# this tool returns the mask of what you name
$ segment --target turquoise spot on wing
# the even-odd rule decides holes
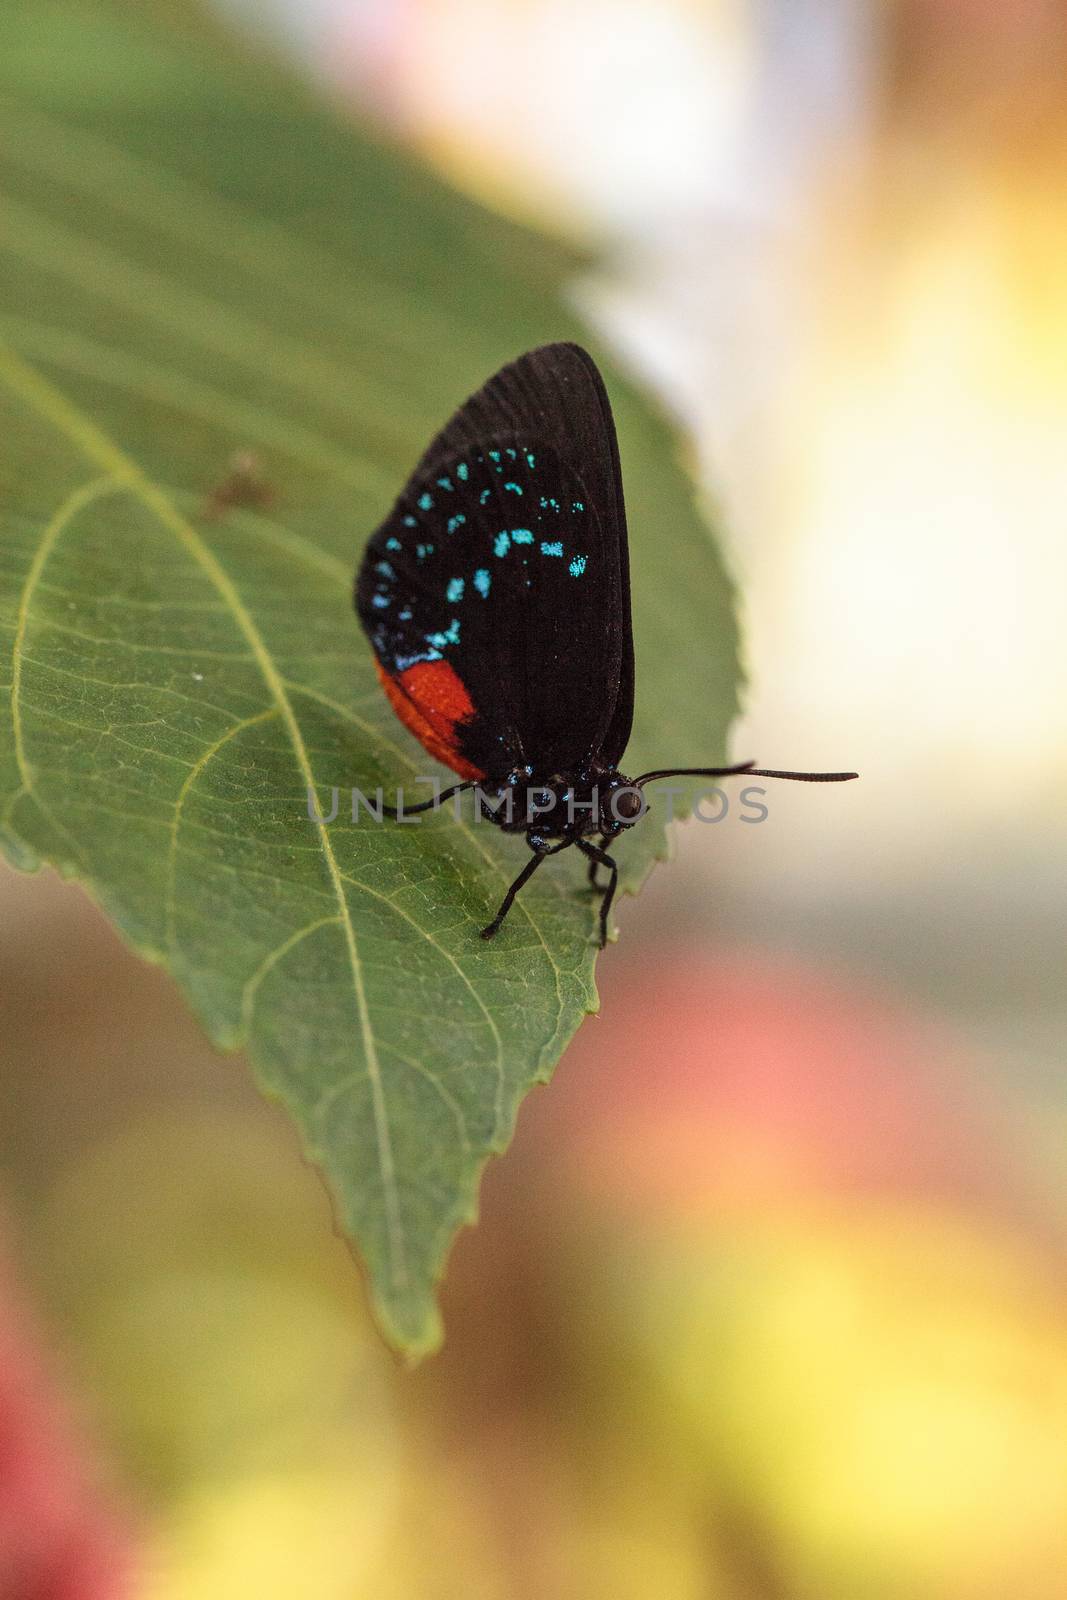
[[[466,518],[464,514],[460,513],[449,518],[447,525],[447,531],[451,534],[466,522]]]
[[[528,465],[532,470],[536,464],[536,459],[533,453],[526,451],[526,458]]]
[[[483,597],[487,597],[491,584],[491,574],[485,569],[477,569],[473,576],[473,582],[474,586]]]
[[[386,561],[381,561],[375,564],[375,571],[387,578],[391,579],[395,578],[395,573],[394,569],[390,563]]]
[[[486,488],[481,491],[480,498],[480,503],[483,507],[487,502],[491,493],[491,488]]]
[[[490,459],[494,462],[500,462],[501,458],[501,454],[499,450],[490,450],[488,453]]]
[[[457,577],[450,580],[446,589],[446,599],[452,603],[456,603],[462,600],[465,587],[464,579]]]
[[[572,504],[572,511],[576,513],[582,513],[585,509],[584,503],[580,501],[574,501]]]
[[[462,482],[468,481],[469,472],[468,465],[464,462],[460,462],[456,468],[456,476]]]
[[[541,496],[540,501],[541,509],[548,509],[549,507],[558,512],[560,508],[558,500],[553,497],[547,497]]]
[[[460,639],[460,624],[458,619],[453,618],[447,630],[427,635],[427,642],[438,649],[443,649],[450,644],[458,644]]]
[[[433,497],[426,491],[419,499],[417,503],[420,509],[428,512],[433,506]]]
[[[569,565],[569,571],[571,575],[577,577],[582,575],[586,569],[587,563],[587,557],[584,555],[577,555],[571,561]]]
[[[391,597],[379,593],[372,595],[372,605],[380,609],[387,608],[391,603]]]
[[[546,542],[542,541],[540,548],[542,554],[546,556],[562,557],[563,553],[563,546],[562,541],[556,541]]]
[[[513,542],[520,545],[528,545],[533,543],[534,537],[532,531],[524,528],[512,529],[510,536]]]
[[[434,549],[434,545],[430,543],[425,544],[421,543],[416,546],[416,551],[418,559],[422,560],[427,555],[432,553]]]
[[[418,520],[410,514],[403,517],[403,524],[410,528],[418,527]]]
[[[514,447],[507,447],[506,453],[510,459],[515,460],[517,459],[517,453]]]
[[[402,547],[400,541],[394,537],[390,537],[386,542],[386,548],[392,551],[400,551]]]
[[[398,655],[395,659],[397,671],[402,673],[412,666],[427,661],[442,660],[440,649],[427,649],[414,654],[403,656]]]
[[[512,481],[509,481],[504,484],[505,491],[509,491],[521,496],[523,491],[520,485]]]
[[[506,555],[510,547],[510,536],[505,530],[497,534],[494,543],[494,554],[498,557],[502,557]]]

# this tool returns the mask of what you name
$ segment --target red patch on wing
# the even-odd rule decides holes
[[[429,753],[466,779],[480,779],[485,775],[465,760],[458,752],[456,730],[459,723],[471,719],[475,714],[475,707],[462,681],[447,661],[418,662],[393,678],[376,662],[379,677],[396,714]]]

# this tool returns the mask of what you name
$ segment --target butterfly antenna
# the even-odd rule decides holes
[[[715,769],[666,769],[649,772],[635,779],[633,784],[639,788],[652,781],[673,776],[693,776],[716,777],[747,773],[753,770],[754,763],[751,761],[730,767]]]
[[[857,779],[859,775],[857,772],[797,772],[754,768],[750,769],[751,775],[808,782],[839,782]]]
[[[757,768],[752,761],[729,767],[714,769],[666,769],[647,773],[634,780],[635,787],[641,788],[648,782],[676,776],[718,777],[741,774],[809,782],[836,782],[852,780],[858,777],[857,772],[797,772]]]

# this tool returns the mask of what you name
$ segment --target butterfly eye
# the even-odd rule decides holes
[[[642,814],[644,807],[643,799],[637,791],[631,788],[627,788],[617,791],[612,800],[612,808],[618,820],[624,822],[630,822],[635,820]]]

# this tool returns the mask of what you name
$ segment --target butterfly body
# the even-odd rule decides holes
[[[564,838],[574,841],[593,835],[613,837],[647,809],[639,800],[632,805],[628,797],[636,793],[633,782],[616,769],[604,767],[540,778],[531,773],[511,774],[502,784],[480,783],[478,788],[483,817],[496,823],[506,832],[523,832],[547,839]]]
[[[357,576],[355,600],[386,695],[403,724],[463,781],[451,790],[476,787],[481,814],[509,833],[524,833],[532,854],[484,936],[495,934],[519,889],[545,857],[575,844],[589,859],[592,882],[600,864],[610,872],[601,907],[600,934],[603,941],[618,869],[602,846],[643,816],[642,782],[619,771],[632,723],[634,682],[626,519],[615,429],[604,383],[590,355],[571,343],[535,349],[499,372],[465,403],[431,443],[389,515],[371,538]]]

